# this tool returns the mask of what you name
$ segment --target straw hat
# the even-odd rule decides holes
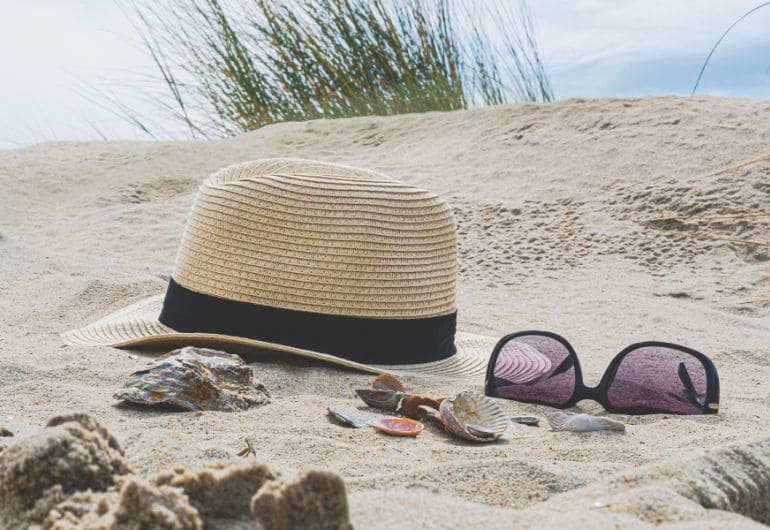
[[[231,166],[214,173],[200,186],[179,248],[174,269],[166,294],[140,301],[90,325],[62,334],[66,344],[128,348],[194,345],[234,350],[274,351],[304,356],[374,373],[382,372],[481,378],[495,339],[455,332],[456,232],[452,213],[446,202],[435,194],[363,169],[303,160],[268,159]]]

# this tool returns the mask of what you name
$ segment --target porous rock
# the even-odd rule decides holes
[[[52,496],[59,498],[73,492],[87,490],[104,491],[115,483],[115,477],[130,473],[131,469],[114,437],[94,419],[84,414],[72,414],[51,419],[46,428],[31,436],[17,441],[5,448],[0,459],[0,522],[12,527],[12,522],[24,518],[27,511],[33,509],[38,502]]]
[[[157,475],[152,482],[159,486],[173,486],[182,490],[203,517],[251,518],[249,502],[266,481],[276,479],[278,475],[263,464],[251,463],[236,463],[221,461],[207,464],[198,470],[177,469]]]
[[[318,529],[351,530],[345,487],[340,477],[331,473],[311,471],[292,483],[281,482],[279,474],[255,462],[215,462],[193,471],[181,468],[159,474],[150,481],[134,475],[116,439],[95,419],[83,413],[54,417],[40,432],[16,441],[0,454],[0,529],[67,530],[138,530],[142,529],[185,530],[254,529],[259,521],[265,530]]]
[[[203,522],[184,494],[175,488],[153,485],[139,477],[130,477],[124,480],[120,488],[112,488],[106,492],[95,492],[89,491],[77,493],[50,509],[41,527],[46,530],[141,530],[146,529],[169,530],[203,530]]]
[[[343,480],[336,474],[320,471],[308,471],[295,482],[285,483],[277,481],[268,481],[253,498],[251,504],[251,512],[265,530],[353,530],[349,518],[349,512],[346,491]]]

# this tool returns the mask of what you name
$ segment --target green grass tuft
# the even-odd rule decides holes
[[[173,0],[161,4],[147,0],[124,0],[143,42],[152,57],[173,102],[158,105],[197,136],[223,136],[249,131],[274,122],[461,109],[520,101],[548,102],[554,99],[538,49],[530,13],[525,0],[494,3],[482,0],[247,0]]]

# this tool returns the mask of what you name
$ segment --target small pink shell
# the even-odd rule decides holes
[[[374,424],[374,427],[381,432],[393,436],[405,436],[414,437],[420,434],[424,428],[424,424],[420,422],[406,418],[394,418],[385,418],[381,419]]]

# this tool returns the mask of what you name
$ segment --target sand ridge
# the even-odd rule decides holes
[[[0,306],[0,383],[3,388],[0,422],[20,436],[34,431],[51,416],[75,409],[89,412],[116,433],[133,465],[143,474],[233,457],[249,437],[260,461],[278,467],[319,466],[341,474],[349,488],[354,526],[385,529],[397,506],[419,525],[512,527],[518,509],[546,510],[562,501],[578,510],[572,499],[640,467],[689,461],[709,451],[768,439],[770,414],[770,303],[760,301],[770,290],[769,247],[728,240],[768,242],[770,218],[753,215],[770,212],[770,160],[713,176],[713,172],[769,153],[770,103],[726,98],[645,98],[633,100],[572,100],[546,106],[518,105],[459,112],[277,124],[226,141],[58,143],[0,152]],[[242,413],[183,413],[116,406],[112,395],[127,375],[147,362],[142,354],[114,350],[62,347],[57,333],[90,321],[142,297],[162,292],[173,266],[176,249],[197,185],[211,172],[225,165],[257,158],[285,156],[311,158],[367,167],[442,194],[452,205],[458,226],[460,253],[458,296],[460,328],[494,336],[520,329],[549,329],[563,334],[577,348],[588,384],[596,383],[614,354],[633,341],[653,339],[683,343],[707,353],[720,369],[723,411],[717,417],[618,417],[629,424],[623,437],[575,436],[536,428],[501,444],[480,447],[454,443],[430,427],[417,440],[397,440],[331,425],[324,415],[327,404],[357,405],[352,389],[368,385],[368,376],[272,357],[251,365],[275,400],[270,406]],[[660,521],[711,521],[714,526],[750,524],[745,516],[708,511],[666,510],[665,481],[649,485]],[[465,389],[415,378],[407,383],[436,395],[449,395]],[[503,402],[507,412],[544,415],[546,408]],[[581,410],[602,414],[600,406],[586,401]],[[754,450],[768,458],[766,445]]]

